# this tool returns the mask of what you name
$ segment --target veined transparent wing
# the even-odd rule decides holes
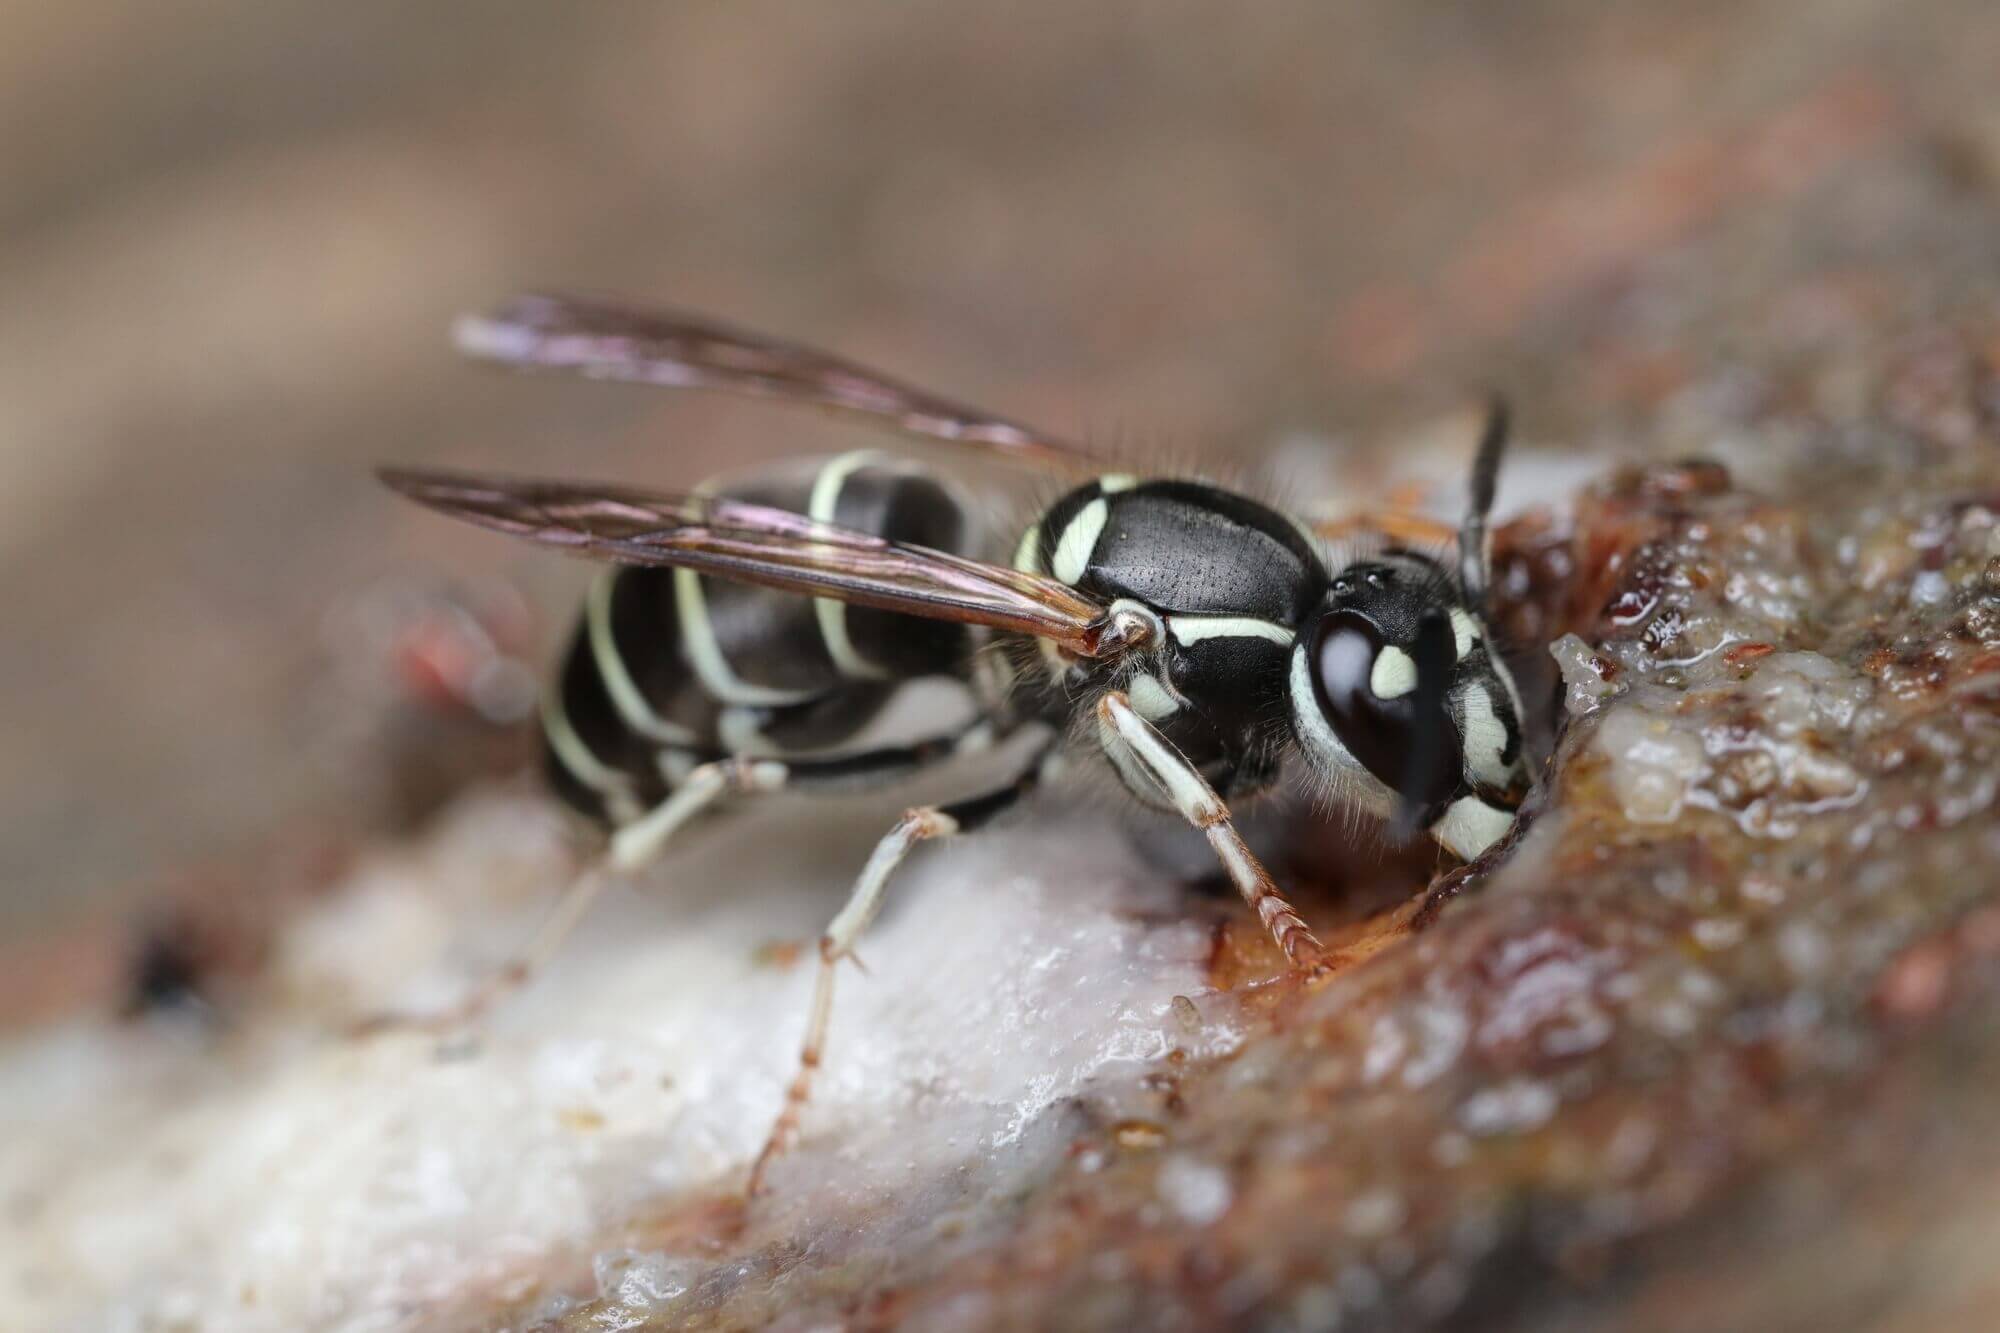
[[[1050,640],[1080,657],[1106,656],[1124,647],[1104,606],[1054,579],[820,522],[789,511],[717,497],[663,493],[608,485],[387,467],[378,474],[389,487],[422,504],[461,520],[609,563],[685,568],[716,577],[929,618],[990,626]]]
[[[1102,466],[1087,450],[1047,433],[898,381],[887,375],[811,347],[737,330],[693,315],[550,295],[523,295],[486,314],[461,317],[454,329],[457,345],[467,355],[520,369],[574,372],[592,378],[720,390],[799,403],[870,418],[906,434],[973,447],[1004,458],[1081,471]]]

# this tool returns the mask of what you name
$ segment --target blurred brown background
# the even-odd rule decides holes
[[[1784,4],[1057,4],[321,4],[208,0],[171,7],[11,0],[0,25],[0,662],[0,923],[106,909],[143,893],[169,868],[236,853],[296,820],[376,818],[382,808],[338,742],[339,608],[386,577],[509,575],[524,582],[551,633],[576,571],[393,505],[367,474],[376,460],[441,461],[685,483],[723,460],[821,449],[845,437],[831,425],[728,403],[484,374],[456,362],[445,334],[451,316],[527,286],[585,289],[665,300],[817,341],[1054,427],[1193,449],[1256,450],[1290,428],[1327,429],[1365,450],[1487,382],[1510,387],[1532,442],[1615,447],[1622,422],[1663,419],[1750,346],[1760,366],[1810,365],[1815,391],[1837,404],[1846,357],[1914,312],[1991,299],[1991,192],[2000,155],[1999,15],[1991,4],[1813,0]]]

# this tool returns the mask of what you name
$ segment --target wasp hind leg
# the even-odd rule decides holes
[[[1133,709],[1123,691],[1112,691],[1098,703],[1100,730],[1105,744],[1116,746],[1146,771],[1183,817],[1204,833],[1235,886],[1293,967],[1314,970],[1324,961],[1325,951],[1235,829],[1227,806],[1200,772],[1169,740]]]
[[[779,1114],[751,1170],[746,1192],[753,1197],[763,1192],[768,1169],[796,1138],[802,1112],[809,1098],[813,1076],[822,1062],[831,1010],[834,979],[840,961],[851,957],[854,945],[881,908],[890,879],[910,851],[920,843],[975,830],[1017,803],[1037,786],[1054,747],[1052,743],[1038,750],[1023,771],[1005,785],[953,803],[913,808],[880,840],[854,885],[847,900],[820,939],[818,965],[807,1028],[795,1071]]]
[[[359,1024],[361,1035],[398,1027],[447,1032],[476,1021],[509,995],[523,987],[553,959],[610,883],[650,865],[687,823],[731,795],[777,791],[786,785],[790,771],[782,761],[733,757],[698,765],[668,797],[648,812],[615,828],[607,851],[569,884],[522,954],[483,978],[461,1001],[441,1011],[419,1015],[383,1015]]]
[[[423,1015],[382,1015],[362,1021],[355,1029],[360,1036],[399,1027],[448,1032],[474,1021],[533,979],[558,952],[610,883],[644,869],[659,857],[684,825],[732,796],[775,792],[786,788],[835,789],[881,785],[924,766],[991,742],[995,730],[990,720],[983,717],[959,729],[906,744],[855,752],[841,757],[788,760],[735,756],[700,764],[657,806],[617,825],[605,854],[572,882],[520,957],[484,978],[462,1001],[442,1011]]]

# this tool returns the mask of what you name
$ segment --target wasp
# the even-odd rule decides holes
[[[726,391],[830,409],[917,436],[1072,474],[1076,483],[998,550],[984,550],[964,500],[933,470],[872,451],[832,457],[807,475],[718,484],[679,494],[602,484],[396,468],[379,473],[391,489],[444,514],[608,565],[590,586],[573,640],[541,699],[546,774],[562,799],[609,829],[603,864],[578,880],[525,957],[476,997],[476,1004],[525,979],[587,908],[605,877],[648,865],[697,814],[762,793],[890,781],[1017,736],[1026,757],[1003,782],[971,798],[911,808],[880,841],[819,943],[816,980],[795,1075],[749,1181],[752,1195],[796,1132],[825,1043],[837,970],[879,909],[897,867],[917,844],[975,830],[1016,805],[1068,756],[1103,760],[1129,795],[1201,829],[1236,888],[1295,968],[1315,969],[1325,951],[1235,829],[1230,808],[1272,789],[1293,754],[1334,800],[1430,835],[1458,859],[1474,859],[1509,831],[1528,786],[1519,693],[1487,629],[1488,516],[1507,435],[1506,414],[1496,403],[1478,446],[1454,563],[1399,546],[1336,567],[1320,530],[1253,498],[1206,482],[1118,472],[1080,446],[814,349],[673,312],[531,295],[457,325],[462,351],[511,368]],[[953,679],[973,701],[968,720],[932,736],[880,747],[856,739],[911,681]]]

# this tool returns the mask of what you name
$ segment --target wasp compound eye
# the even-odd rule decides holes
[[[1354,610],[1334,610],[1319,619],[1310,648],[1310,673],[1318,705],[1338,740],[1356,760],[1387,787],[1422,808],[1433,808],[1449,800],[1460,783],[1462,767],[1459,738],[1438,692],[1420,689],[1420,670],[1449,671],[1449,659],[1437,661],[1427,642],[1405,647],[1389,642],[1370,618]],[[1412,777],[1419,779],[1420,790],[1408,790]]]

